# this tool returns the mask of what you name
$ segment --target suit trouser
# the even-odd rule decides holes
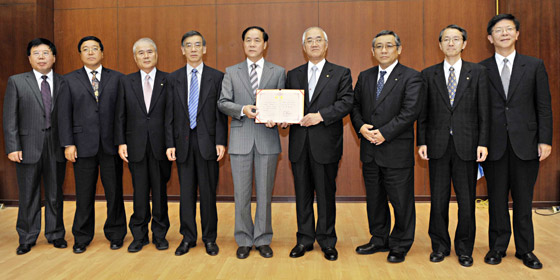
[[[309,140],[306,140],[305,144],[299,159],[297,162],[292,162],[292,167],[296,199],[296,208],[298,229],[297,236],[297,243],[309,246],[313,244],[316,238],[319,245],[323,248],[330,248],[335,247],[337,240],[335,227],[336,213],[336,203],[335,199],[336,191],[336,179],[338,168],[338,163],[322,164],[315,161],[311,153]],[[313,204],[314,198],[316,192],[318,217],[315,229],[315,222]]]
[[[446,151],[442,157],[437,159],[430,158],[429,163],[429,170],[431,201],[429,231],[428,230],[432,243],[432,250],[435,252],[449,253],[451,249],[451,243],[448,230],[449,224],[449,204],[451,192],[451,182],[452,180],[456,196],[458,207],[458,222],[454,241],[455,251],[457,255],[472,255],[476,231],[475,210],[477,165],[476,160],[466,161],[462,160],[458,155],[456,151],[453,136],[450,135]]]
[[[171,163],[167,159],[163,160],[156,159],[152,150],[150,140],[147,140],[145,154],[142,160],[138,162],[129,162],[129,169],[131,174],[134,191],[133,196],[133,207],[134,211],[129,222],[129,227],[135,241],[136,240],[148,240],[148,224],[152,221],[151,228],[154,239],[164,239],[170,226],[168,214],[167,195],[167,182],[169,181],[171,173]],[[150,189],[152,194],[152,201],[153,207],[150,212]]]
[[[89,244],[93,238],[94,234],[95,220],[95,196],[98,177],[100,173],[107,203],[107,217],[104,227],[105,237],[111,241],[118,241],[123,240],[127,232],[125,211],[124,209],[122,180],[123,168],[122,159],[117,155],[112,155],[104,153],[100,143],[98,154],[92,157],[77,158],[74,164],[74,168],[76,191],[76,211],[72,231],[76,243]]]
[[[235,231],[234,235],[238,246],[254,246],[270,245],[273,233],[271,223],[271,200],[277,163],[278,154],[260,154],[254,145],[249,154],[230,154],[233,181],[234,185],[235,215]],[[253,165],[257,205],[254,224],[251,214],[251,204],[253,173]]]
[[[513,224],[516,252],[520,254],[528,253],[534,251],[534,237],[532,215],[532,203],[534,187],[538,173],[539,165],[539,159],[529,160],[522,160],[518,158],[512,148],[508,136],[507,146],[504,155],[499,159],[495,161],[486,161],[483,165],[485,177],[487,182],[489,201],[489,249],[505,252],[508,246],[511,235],[511,228],[509,211],[508,206],[508,195],[510,190],[513,202]]]
[[[63,198],[62,187],[65,175],[66,162],[57,162],[55,153],[52,149],[52,129],[46,130],[41,157],[38,162],[33,164],[28,164],[16,163],[16,170],[19,192],[19,202],[18,215],[16,227],[19,237],[19,244],[35,244],[41,229],[41,178],[42,176],[45,193],[45,236],[48,241],[52,241],[60,238],[64,238],[65,234],[65,230],[63,220]],[[25,159],[25,150],[21,153]]]
[[[414,241],[415,225],[414,182],[414,167],[398,168],[391,168],[379,166],[374,161],[367,163],[363,163],[362,167],[366,192],[367,209],[370,233],[372,236],[370,242],[379,246],[388,246],[391,250],[399,252],[408,252]],[[390,233],[391,220],[387,197],[394,208],[395,222],[392,232]]]
[[[202,239],[204,243],[211,242],[215,242],[217,237],[217,223],[216,192],[219,174],[219,163],[215,160],[205,160],[200,152],[196,128],[190,132],[189,140],[188,155],[186,161],[177,163],[180,186],[180,232],[183,236],[183,242],[196,243],[197,237],[196,214],[197,186],[200,193],[200,210],[202,233]]]

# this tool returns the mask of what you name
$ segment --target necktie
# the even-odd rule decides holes
[[[46,75],[42,75],[43,82],[42,80],[41,85],[41,93],[44,107],[45,111],[46,121],[46,128],[50,128],[51,126],[51,114],[52,100],[50,86],[48,82],[47,81],[48,76]]]
[[[197,115],[199,96],[199,88],[197,74],[196,76],[197,70],[192,68],[191,83],[190,85],[189,102],[188,106],[190,123],[190,128],[193,129],[196,127],[197,123]]]
[[[257,66],[257,64],[253,63],[251,66],[250,76],[250,80],[254,95],[255,93],[256,95],[256,91],[258,88],[258,78],[256,70]]]
[[[504,92],[507,98],[510,81],[511,72],[509,66],[508,68],[508,64],[509,60],[506,58],[504,58],[503,63],[504,61],[504,65],[502,69],[501,78],[504,90]]]
[[[149,81],[150,81],[150,76],[148,75],[146,75],[143,89],[144,99],[146,107],[146,110],[149,111],[151,101],[152,93],[152,88]]]
[[[318,69],[316,65],[315,64],[312,68],[312,74],[309,81],[309,101],[311,101],[313,95],[317,82],[316,73]]]
[[[456,92],[457,85],[456,76],[454,70],[456,70],[452,67],[450,67],[449,71],[450,71],[447,84],[448,92],[449,97],[451,106],[453,106],[455,96]]]
[[[95,71],[91,71],[92,77],[92,85],[94,93],[96,100],[96,102],[99,102],[99,81],[96,76],[96,74],[99,72]]]
[[[382,90],[384,86],[384,75],[388,72],[386,71],[380,71],[380,75],[381,75],[378,81],[377,86],[376,95],[376,99],[377,99],[382,91]]]

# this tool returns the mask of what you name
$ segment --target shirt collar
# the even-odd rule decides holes
[[[263,69],[264,65],[264,57],[260,59],[254,64],[257,64],[258,67],[257,68]],[[250,70],[253,63],[248,57],[247,59],[247,63],[249,71]]]
[[[459,59],[456,63],[452,65],[446,60],[445,59],[443,64],[444,70],[449,71],[450,67],[453,67],[455,72],[455,73],[459,73],[461,69],[462,65],[462,59]]]
[[[97,71],[96,77],[100,82],[101,78],[102,70],[102,65],[101,65],[96,69],[91,69],[84,65],[84,68],[86,72],[89,77],[92,77],[92,71]]]
[[[495,53],[495,58],[498,66],[503,66],[503,62],[504,58],[507,58],[510,65],[513,65],[516,54],[516,53],[515,49],[511,54],[506,57],[503,56],[497,53]]]
[[[326,62],[326,59],[322,59],[319,63],[315,64],[309,61],[308,64],[308,72],[311,73],[312,73],[312,68],[313,66],[317,66],[317,74],[321,73],[322,69],[323,69]]]
[[[147,73],[142,70],[140,70],[141,78],[142,81],[144,81],[146,77],[146,76],[150,76],[152,83],[155,81],[155,77],[157,72],[157,68],[155,66],[150,73]]]
[[[379,70],[378,77],[380,77],[380,73],[381,71],[385,71],[387,72],[384,77],[385,79],[385,80],[389,77],[391,73],[394,69],[398,63],[398,58],[395,62],[385,69],[381,69],[381,66],[378,67]]]
[[[187,63],[186,66],[186,70],[188,75],[190,75],[191,74],[193,69],[196,69],[199,74],[203,74],[202,73],[204,67],[204,63],[200,63],[196,68],[192,67],[191,65]]]
[[[34,69],[33,68],[33,72],[38,82],[42,82],[42,76],[45,75],[39,72]],[[47,81],[49,82],[53,82],[53,71],[52,69],[46,74],[47,76]]]

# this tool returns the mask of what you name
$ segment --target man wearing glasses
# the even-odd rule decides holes
[[[448,230],[449,218],[449,204],[452,180],[458,204],[458,222],[454,241],[455,251],[462,266],[469,267],[473,264],[472,254],[476,232],[475,215],[475,202],[478,162],[484,161],[488,153],[489,119],[487,76],[485,67],[461,59],[461,54],[467,44],[467,31],[456,25],[448,25],[439,34],[439,46],[445,57],[443,62],[426,68],[422,73],[426,87],[426,93],[423,97],[423,108],[417,124],[417,137],[418,153],[423,160],[429,160],[429,171],[431,202],[429,233],[432,243],[431,262],[441,262],[451,252],[451,243]]]
[[[495,49],[495,55],[481,62],[487,69],[490,82],[488,86],[491,110],[490,117],[491,121],[490,126],[489,151],[488,158],[483,166],[488,188],[489,204],[489,244],[490,250],[485,257],[485,262],[489,264],[499,264],[506,253],[511,234],[511,227],[508,206],[508,197],[510,190],[513,202],[513,225],[516,251],[515,256],[523,261],[526,266],[535,269],[542,269],[542,264],[534,254],[534,238],[532,218],[532,204],[534,185],[538,176],[539,162],[544,160],[550,155],[553,131],[552,121],[551,98],[547,74],[542,60],[517,53],[514,45],[519,36],[519,22],[512,14],[498,14],[490,20],[487,27],[488,39]]]
[[[356,248],[357,254],[372,254],[378,252],[390,251],[386,260],[392,263],[402,262],[413,243],[415,226],[414,183],[414,122],[420,113],[423,84],[420,73],[399,63],[397,58],[401,52],[401,40],[395,32],[385,29],[376,35],[372,43],[372,53],[380,65],[364,71],[360,74],[354,90],[354,105],[351,116],[353,126],[360,139],[360,155],[366,192],[367,209],[371,238],[369,242]],[[395,225],[390,235],[391,217],[387,197],[393,206],[395,218]]]

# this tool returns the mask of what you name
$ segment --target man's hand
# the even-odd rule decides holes
[[[380,129],[375,129],[377,130],[373,130],[373,143],[376,145],[381,145],[385,140],[385,139],[379,130]]]
[[[216,149],[217,155],[218,156],[217,161],[220,161],[223,157],[225,153],[225,146],[223,145],[216,145]]]
[[[488,150],[487,147],[479,146],[477,148],[477,158],[476,162],[484,162],[486,159],[488,154]]]
[[[276,124],[276,123],[270,120],[268,120],[265,124],[266,127],[268,128],[272,128],[277,125]]]
[[[323,121],[323,119],[320,113],[319,112],[317,113],[310,113],[304,116],[300,121],[300,125],[306,127],[312,126],[317,124]]]
[[[16,151],[8,154],[8,157],[10,161],[19,163],[23,160],[22,155],[22,151]]]
[[[243,112],[248,118],[253,119],[258,115],[258,108],[254,105],[247,105],[243,106]]]
[[[371,143],[373,143],[373,137],[374,135],[372,129],[373,131],[373,125],[368,124],[364,124],[360,129],[360,131],[359,131],[362,136]]]
[[[427,155],[427,145],[420,145],[418,149],[418,153],[421,159],[425,160],[429,160],[428,156]]]
[[[542,161],[546,159],[551,153],[551,149],[552,149],[551,145],[540,143],[538,145],[538,149],[539,161]]]
[[[128,163],[128,157],[127,146],[126,144],[122,144],[118,146],[118,153],[122,160]]]
[[[290,124],[286,123],[287,122],[283,122],[278,125],[283,129],[287,128]]]
[[[76,162],[77,154],[77,149],[75,145],[71,145],[66,147],[64,153],[65,153],[65,157],[68,161],[72,162]]]
[[[169,148],[166,150],[166,154],[169,161],[174,161],[176,160],[175,151],[176,153],[176,148]]]

